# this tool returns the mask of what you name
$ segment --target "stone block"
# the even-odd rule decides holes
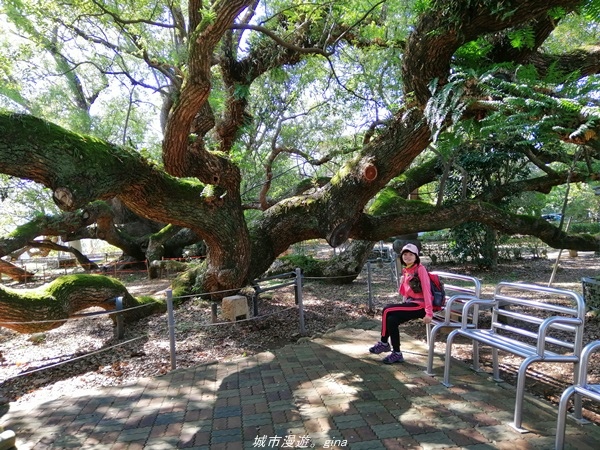
[[[248,302],[246,297],[241,295],[237,295],[233,296],[225,297],[222,300],[222,306],[221,308],[223,317],[230,321],[234,321],[243,319],[247,319],[249,316]]]
[[[0,450],[2,450],[15,449],[16,441],[16,436],[13,430],[6,430],[6,431],[2,431],[0,434]]]

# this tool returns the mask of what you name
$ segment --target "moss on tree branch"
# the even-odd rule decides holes
[[[64,324],[66,320],[75,316],[77,312],[93,307],[98,307],[108,311],[115,310],[115,297],[123,297],[123,306],[124,310],[144,305],[148,307],[137,308],[123,314],[125,322],[131,322],[165,309],[164,304],[154,299],[146,297],[137,299],[132,296],[124,285],[117,280],[102,275],[68,275],[58,278],[50,283],[35,289],[11,289],[0,286],[0,326],[22,333],[30,333],[44,331],[56,328]]]

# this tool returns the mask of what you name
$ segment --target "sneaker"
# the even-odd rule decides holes
[[[393,352],[382,360],[386,364],[401,363],[405,361],[401,352]]]
[[[379,354],[384,352],[388,352],[392,349],[388,343],[384,343],[380,341],[378,341],[373,347],[369,348],[369,352],[375,354]]]

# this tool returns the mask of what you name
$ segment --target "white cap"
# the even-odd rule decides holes
[[[401,251],[401,256],[404,252],[408,251],[416,255],[417,256],[419,256],[419,251],[416,245],[412,244],[409,243],[404,246]]]

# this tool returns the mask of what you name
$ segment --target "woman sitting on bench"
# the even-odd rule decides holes
[[[406,244],[402,249],[400,256],[403,267],[399,294],[404,298],[402,303],[385,305],[382,312],[382,323],[381,340],[368,350],[372,353],[377,354],[393,351],[382,360],[387,364],[400,363],[404,361],[400,348],[400,338],[399,325],[414,319],[422,319],[426,323],[430,323],[433,317],[432,296],[429,276],[425,267],[420,264],[419,251],[414,244]],[[387,340],[391,338],[391,347]]]

